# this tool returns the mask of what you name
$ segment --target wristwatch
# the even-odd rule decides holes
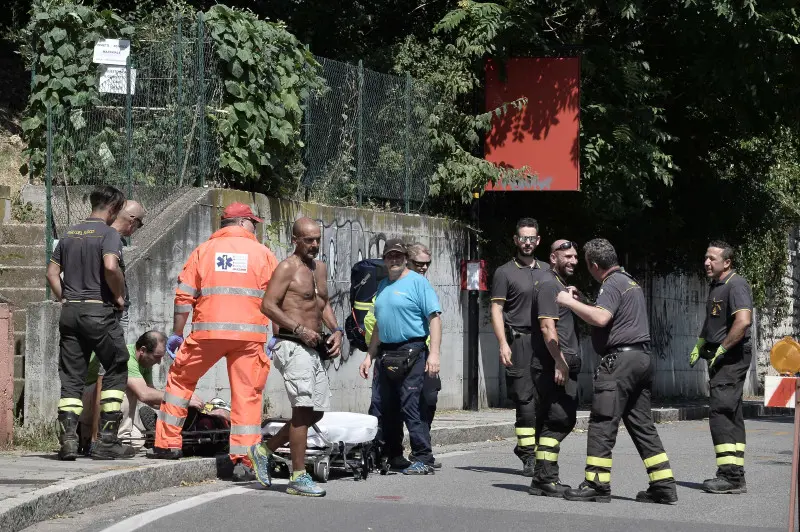
[[[331,332],[333,333],[338,332],[342,332],[344,335],[344,329],[341,327],[337,327]]]

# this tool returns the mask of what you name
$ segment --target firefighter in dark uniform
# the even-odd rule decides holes
[[[59,372],[61,383],[61,396],[58,406],[58,420],[60,427],[60,449],[58,455],[61,460],[73,460],[77,459],[79,442],[77,431],[79,417],[82,411],[82,397],[91,353],[95,352],[105,371],[100,399],[99,439],[92,452],[92,457],[98,459],[132,458],[136,453],[132,447],[120,444],[117,433],[123,415],[121,409],[127,382],[127,366],[129,355],[122,328],[119,321],[125,306],[125,292],[124,275],[120,267],[122,244],[120,234],[110,226],[124,205],[125,198],[122,192],[112,186],[101,186],[90,193],[92,212],[88,218],[69,228],[57,244],[47,268],[47,280],[56,299],[63,302],[59,323],[60,341]],[[63,284],[60,276],[63,272]]]
[[[694,366],[700,357],[707,360],[710,380],[710,406],[709,423],[716,456],[717,469],[716,478],[704,480],[703,489],[711,493],[746,493],[744,469],[745,431],[742,407],[742,397],[745,378],[750,365],[752,352],[750,338],[752,303],[751,288],[745,279],[732,270],[733,248],[723,241],[711,241],[706,252],[704,266],[707,275],[711,280],[705,319],[698,341],[690,356],[690,365]]]
[[[558,461],[560,444],[575,426],[577,407],[577,378],[581,368],[580,349],[573,314],[567,307],[560,307],[556,301],[557,293],[567,291],[565,278],[572,275],[578,262],[577,244],[567,240],[557,240],[551,247],[549,275],[537,285],[532,312],[533,331],[532,335],[533,353],[532,369],[535,393],[537,446],[535,468],[529,494],[559,497],[571,487],[560,483]]]
[[[523,218],[518,221],[513,241],[517,249],[516,257],[497,269],[494,275],[491,297],[491,315],[493,330],[499,344],[501,362],[505,367],[508,398],[516,405],[515,430],[518,442],[513,452],[523,461],[523,474],[529,477],[533,476],[535,460],[536,441],[534,391],[532,372],[531,313],[535,284],[547,277],[548,265],[535,259],[534,252],[540,240],[538,222],[532,218]]]
[[[620,420],[622,420],[646,468],[650,482],[649,488],[636,494],[636,501],[669,504],[677,503],[676,483],[666,454],[652,418],[651,405],[651,391],[655,366],[649,352],[650,335],[645,299],[640,285],[619,266],[616,251],[606,239],[593,239],[584,246],[585,261],[593,278],[602,284],[594,307],[583,303],[568,292],[560,292],[557,297],[558,304],[569,308],[592,327],[592,346],[602,357],[594,378],[594,393],[589,422],[585,479],[578,488],[566,490],[564,497],[568,500],[611,502],[610,485],[613,448],[615,444]]]

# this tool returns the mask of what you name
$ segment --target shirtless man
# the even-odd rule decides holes
[[[271,486],[270,469],[270,456],[275,450],[289,442],[293,472],[287,490],[289,494],[320,497],[327,493],[316,484],[305,470],[305,456],[308,427],[320,421],[324,412],[330,408],[330,393],[328,379],[321,357],[332,358],[339,357],[343,333],[330,306],[326,281],[327,269],[324,263],[315,260],[320,248],[321,233],[318,223],[308,218],[300,218],[293,225],[292,242],[295,246],[294,253],[278,265],[263,298],[261,310],[273,323],[274,335],[267,348],[272,352],[274,365],[282,374],[292,408],[292,420],[267,442],[252,446],[248,453],[258,480],[264,486]],[[322,333],[323,322],[332,333],[329,337]]]

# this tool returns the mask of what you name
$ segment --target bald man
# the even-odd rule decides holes
[[[560,307],[556,302],[557,293],[567,290],[567,278],[573,274],[578,261],[576,243],[561,239],[553,242],[549,259],[551,268],[535,288],[531,314],[533,348],[532,371],[535,393],[537,448],[534,472],[529,494],[561,498],[569,486],[560,483],[558,461],[560,443],[575,427],[577,406],[577,377],[581,366],[580,351],[573,314],[567,307]]]
[[[258,479],[265,486],[270,486],[270,456],[275,450],[289,442],[293,472],[287,490],[289,494],[320,497],[327,493],[315,483],[305,469],[305,455],[308,427],[320,421],[324,412],[330,409],[330,392],[328,379],[322,360],[339,356],[343,331],[338,325],[329,301],[326,265],[315,259],[319,252],[321,240],[321,231],[318,223],[308,218],[300,218],[293,225],[292,242],[295,246],[293,254],[279,264],[263,298],[261,310],[274,323],[274,336],[269,345],[274,364],[283,376],[292,411],[291,421],[266,443],[252,446],[248,454]],[[333,334],[325,335],[322,330],[323,323]]]

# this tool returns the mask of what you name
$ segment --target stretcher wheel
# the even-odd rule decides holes
[[[321,483],[325,483],[328,481],[330,469],[329,462],[327,458],[318,461],[314,464],[313,475],[316,480]]]
[[[369,454],[362,452],[360,458],[361,463],[360,474],[361,478],[367,479],[369,474],[370,469],[370,465]]]

